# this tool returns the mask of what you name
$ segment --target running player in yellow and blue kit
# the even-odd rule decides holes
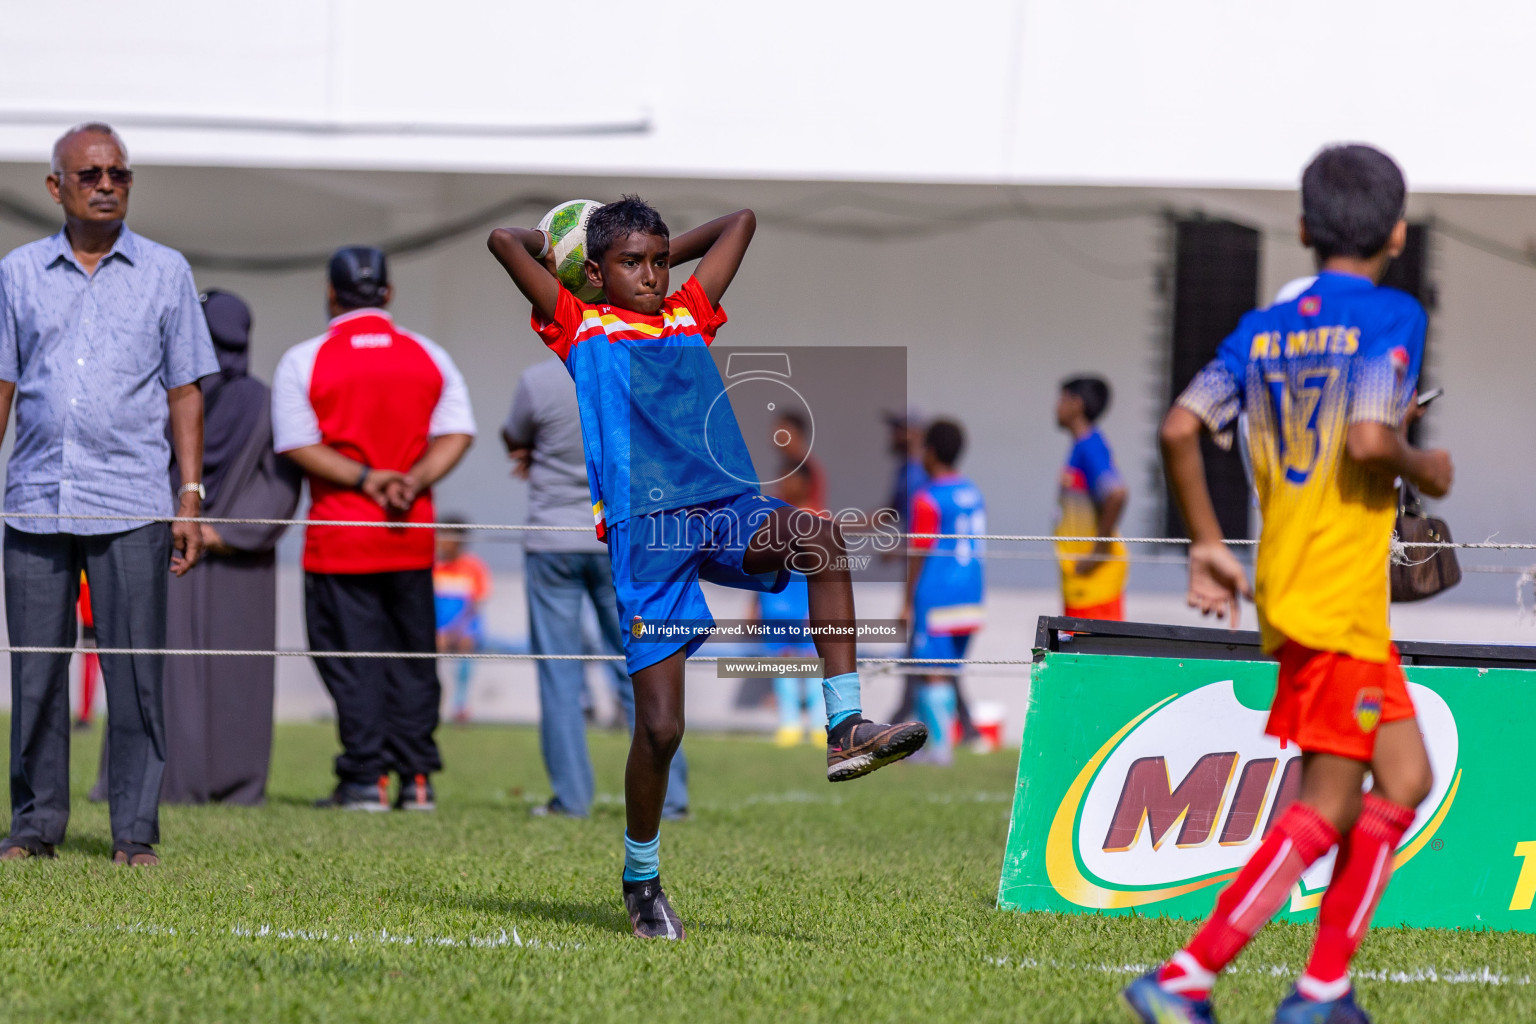
[[[1116,467],[1112,452],[1096,423],[1108,408],[1111,394],[1107,381],[1093,375],[1063,381],[1056,409],[1057,425],[1073,437],[1073,444],[1063,468],[1059,493],[1060,514],[1055,536],[1114,538],[1129,493]],[[1124,620],[1124,592],[1127,575],[1124,546],[1117,541],[1058,541],[1064,614],[1069,617],[1116,621]]]
[[[1405,437],[1423,353],[1427,317],[1416,299],[1378,283],[1406,242],[1404,179],[1395,162],[1373,147],[1354,145],[1324,149],[1302,177],[1302,243],[1315,250],[1321,273],[1299,297],[1247,315],[1180,397],[1161,428],[1168,479],[1190,531],[1189,604],[1235,622],[1239,595],[1249,594],[1245,571],[1225,546],[1205,481],[1199,444],[1202,428],[1228,443],[1239,412],[1247,412],[1247,443],[1263,514],[1254,589],[1265,651],[1280,662],[1278,685],[1265,732],[1302,750],[1301,790],[1217,901],[1214,913],[1173,960],[1126,987],[1124,1000],[1141,1022],[1160,1024],[1213,1021],[1209,995],[1215,978],[1281,906],[1304,871],[1336,846],[1340,851],[1319,912],[1317,936],[1307,967],[1274,1017],[1276,1024],[1369,1024],[1354,998],[1347,969],[1391,874],[1394,854],[1432,785],[1430,765],[1388,625],[1388,558],[1396,506],[1396,477],[1407,478],[1432,498],[1448,492],[1453,469],[1447,452],[1409,447]],[[1372,790],[1361,795],[1368,771]]]
[[[708,347],[727,318],[718,301],[734,278],[755,231],[755,215],[748,209],[716,219],[674,239],[658,212],[633,195],[594,211],[586,227],[586,277],[604,298],[583,303],[562,285],[547,262],[552,242],[547,232],[516,227],[493,230],[487,245],[533,307],[532,327],[563,362],[575,381],[597,530],[607,542],[621,619],[630,625],[624,652],[636,695],[636,723],[625,775],[626,832],[622,892],[635,936],[681,940],[684,929],[659,882],[659,828],[670,762],[683,733],[684,663],[714,625],[699,580],[751,590],[782,590],[794,569],[806,575],[811,626],[840,625],[844,633],[818,632],[814,642],[826,668],[823,688],[828,716],[827,769],[830,782],[856,778],[917,751],[927,738],[921,723],[875,724],[861,717],[851,578],[842,535],[832,521],[764,495]],[[669,291],[670,267],[699,258],[699,266],[678,291]]]

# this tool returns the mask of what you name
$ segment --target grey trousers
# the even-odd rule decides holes
[[[152,524],[127,532],[103,535],[37,534],[5,527],[3,550],[5,604],[10,643],[14,646],[72,646],[76,639],[76,606],[81,571],[87,575],[98,642],[102,648],[163,649],[166,638],[166,601],[171,538],[169,524]],[[69,816],[69,760],[70,734],[68,654],[11,654],[12,703],[10,777],[12,809],[11,836],[56,844],[63,840]],[[113,841],[159,842],[158,806],[165,763],[165,732],[162,699],[163,655],[102,655],[100,660],[108,711],[108,797]]]

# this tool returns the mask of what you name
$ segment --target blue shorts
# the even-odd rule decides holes
[[[683,508],[634,517],[609,525],[608,549],[625,645],[626,668],[631,674],[663,660],[683,648],[690,655],[704,643],[714,622],[698,581],[702,580],[739,589],[776,593],[788,585],[791,574],[787,569],[755,577],[745,572],[742,563],[750,540],[774,509],[794,507],[778,499],[752,492]],[[662,638],[644,637],[643,626],[670,625],[671,632]]]
[[[466,621],[460,619],[466,603],[460,599],[439,597],[435,599],[436,628],[439,632],[458,621],[462,627],[461,632],[474,640],[477,646],[483,645],[484,635],[484,625],[481,615],[476,615]]]
[[[913,637],[910,657],[917,659],[964,659],[972,634],[946,634],[932,635],[919,631]],[[912,666],[911,670],[918,673],[926,672],[943,673],[960,666],[948,666],[940,664]]]

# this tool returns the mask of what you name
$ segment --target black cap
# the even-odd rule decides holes
[[[199,297],[212,339],[215,344],[223,348],[240,351],[248,347],[252,317],[248,305],[235,294],[217,290],[209,290]]]
[[[331,258],[328,269],[329,282],[335,290],[338,300],[342,305],[354,308],[378,305],[384,301],[384,295],[389,283],[386,255],[380,248],[366,246],[351,246],[338,249]]]

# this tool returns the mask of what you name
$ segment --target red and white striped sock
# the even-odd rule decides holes
[[[1302,873],[1339,841],[1337,830],[1314,810],[1300,803],[1293,803],[1230,885],[1219,895],[1214,912],[1181,953],[1162,968],[1157,979],[1165,989],[1199,1001],[1208,997],[1213,980],[1281,906]]]
[[[1368,793],[1355,826],[1342,843],[1331,881],[1320,906],[1318,933],[1307,969],[1296,985],[1302,997],[1319,1002],[1341,998],[1350,988],[1348,965],[1370,925],[1371,918],[1390,877],[1396,848],[1415,818],[1415,811]]]
[[[1159,984],[1167,990],[1197,1000],[1202,1000],[1208,997],[1214,983],[1215,972],[1207,968],[1188,952],[1180,949],[1159,972]]]

